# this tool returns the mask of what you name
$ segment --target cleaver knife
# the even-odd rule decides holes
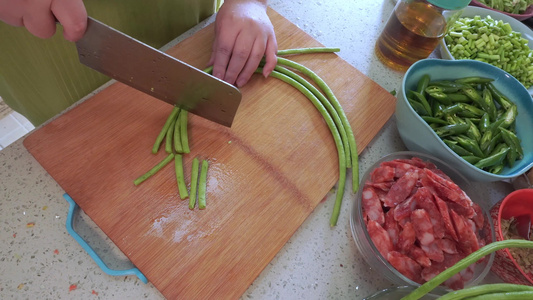
[[[192,113],[230,128],[242,97],[240,91],[235,87],[190,65],[118,31],[94,19],[89,16],[86,31],[83,37],[76,42],[80,62],[89,67],[136,89],[170,104],[175,105]]]

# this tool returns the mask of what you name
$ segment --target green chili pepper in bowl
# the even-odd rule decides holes
[[[467,137],[457,136],[456,139],[459,144],[460,145],[467,150],[471,152],[476,156],[481,157],[485,157],[485,155],[480,148],[479,144],[474,140],[471,139]]]
[[[481,138],[481,134],[478,128],[471,120],[472,119],[466,119],[466,123],[470,126],[467,132],[466,131],[467,136],[479,142]]]
[[[462,158],[471,164],[473,164],[473,165],[481,160],[482,158],[472,155],[464,155],[466,156],[461,156]]]
[[[471,76],[473,77],[468,77],[456,79],[455,81],[456,83],[471,84],[483,84],[492,82],[495,79],[482,77],[476,76]]]
[[[490,119],[488,113],[484,113],[481,117],[480,121],[478,125],[479,130],[482,134],[483,133],[489,128],[490,124]]]
[[[456,124],[452,124],[439,127],[435,129],[435,132],[438,136],[443,137],[465,133],[469,128],[470,127],[468,124],[464,123],[460,123]]]
[[[507,154],[510,149],[511,148],[507,147],[492,155],[482,159],[475,164],[474,166],[478,167],[478,168],[482,169],[500,164],[503,162]]]
[[[517,152],[518,156],[518,159],[522,159],[524,154],[521,145],[521,143],[518,137],[512,132],[506,129],[500,127],[500,129],[501,135],[506,144],[509,145],[513,150]]]
[[[443,140],[444,143],[453,151],[460,156],[473,156],[473,154],[469,151],[459,145],[458,145],[456,141],[448,140]]]

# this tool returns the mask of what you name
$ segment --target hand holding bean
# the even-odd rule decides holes
[[[251,76],[257,68],[265,55],[266,63],[263,69],[263,74],[266,78],[272,71],[276,64],[277,43],[273,27],[266,12],[266,1],[232,0],[226,0],[220,9],[215,22],[215,30],[216,36],[213,46],[213,50],[209,65],[213,65],[213,75],[231,84],[235,84],[240,87],[247,83]]]

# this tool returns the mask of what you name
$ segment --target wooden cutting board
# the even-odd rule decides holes
[[[173,107],[120,83],[115,83],[31,134],[23,141],[26,148],[90,217],[168,299],[227,299],[240,297],[258,275],[336,183],[338,179],[338,165],[337,154],[331,134],[321,116],[307,98],[294,88],[276,79],[255,76],[242,90],[243,100],[231,129],[191,115],[189,122],[191,153],[184,156],[186,177],[190,176],[191,160],[195,157],[210,160],[207,188],[207,209],[188,210],[188,201],[179,200],[173,168],[171,164],[136,188],[132,181],[167,156],[163,150],[154,156],[151,152],[152,144]],[[312,69],[328,83],[339,99],[353,127],[360,153],[394,112],[396,98],[335,54],[302,55],[289,57]],[[213,23],[167,52],[201,69],[209,59],[214,32]],[[280,49],[323,46],[273,10],[268,11],[275,28]]]

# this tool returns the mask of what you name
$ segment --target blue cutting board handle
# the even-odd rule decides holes
[[[138,268],[134,268],[123,270],[113,270],[107,267],[107,266],[94,250],[91,247],[73,228],[73,221],[74,215],[76,211],[79,207],[71,197],[66,193],[63,196],[67,201],[70,205],[67,218],[66,225],[67,230],[71,236],[75,239],[105,273],[114,276],[123,276],[134,275],[138,277],[144,284],[148,283],[147,279]]]

